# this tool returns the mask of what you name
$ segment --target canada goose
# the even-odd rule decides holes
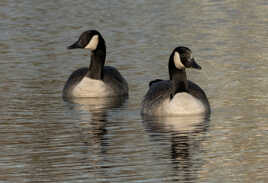
[[[170,80],[162,80],[158,79],[154,80],[149,83],[149,89],[144,98],[142,104],[142,108],[141,113],[146,115],[159,116],[184,115],[206,114],[210,113],[210,106],[207,98],[205,93],[198,85],[191,81],[187,80],[186,72],[186,68],[190,68],[201,69],[201,68],[195,61],[192,57],[192,53],[190,49],[186,47],[178,47],[173,50],[170,56],[169,63],[169,72]]]
[[[91,61],[89,67],[80,68],[72,73],[69,78],[65,84],[63,91],[63,98],[80,97],[107,97],[128,95],[128,85],[126,80],[122,76],[116,68],[109,66],[104,66],[106,57],[106,48],[105,41],[102,36],[98,31],[94,30],[90,30],[82,33],[79,38],[75,43],[68,47],[68,49],[74,49],[78,48],[83,49],[87,49],[91,50]]]

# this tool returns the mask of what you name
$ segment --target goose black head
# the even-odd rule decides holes
[[[73,44],[68,47],[68,49],[74,49],[78,48],[85,49],[91,49],[89,50],[94,51],[98,49],[105,49],[105,42],[103,38],[100,33],[96,30],[89,30],[84,32],[83,32],[80,36],[78,40]]]
[[[175,48],[170,57],[169,64],[169,68],[175,68],[180,70],[184,70],[186,68],[190,68],[201,69],[201,66],[197,64],[195,60],[192,56],[192,52],[189,48],[180,46],[182,47],[179,47]]]

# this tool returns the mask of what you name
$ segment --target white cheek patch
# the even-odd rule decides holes
[[[176,67],[176,68],[181,69],[185,68],[186,67],[182,64],[179,53],[177,52],[175,52],[174,57],[174,63]]]
[[[95,50],[97,48],[99,41],[99,36],[98,35],[94,35],[89,42],[85,48],[92,50]]]

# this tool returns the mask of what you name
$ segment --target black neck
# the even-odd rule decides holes
[[[188,81],[187,79],[185,70],[179,70],[174,73],[173,74],[171,82],[172,82],[172,95],[174,96],[176,93],[181,92],[186,92],[188,89]]]
[[[99,80],[103,79],[103,68],[105,63],[106,53],[106,49],[105,45],[104,40],[100,39],[99,43],[96,49],[97,50],[92,51],[91,58],[91,64],[90,62],[88,76],[93,79],[97,79]]]
[[[183,92],[187,92],[188,90],[188,82],[185,69],[180,69],[172,68],[174,69],[170,69],[170,78],[172,85],[172,92],[170,97],[172,98],[176,93]]]

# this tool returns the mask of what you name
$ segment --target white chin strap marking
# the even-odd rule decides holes
[[[175,52],[174,57],[174,63],[176,67],[176,68],[181,69],[185,68],[186,67],[182,64],[179,53],[177,52]]]
[[[99,36],[98,35],[94,35],[89,42],[85,48],[92,50],[95,50],[97,48],[99,41]]]

